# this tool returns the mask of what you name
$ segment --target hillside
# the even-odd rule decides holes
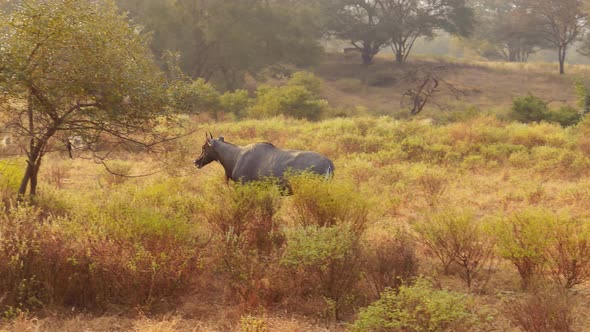
[[[370,113],[387,115],[398,114],[402,94],[416,85],[416,74],[434,71],[443,79],[460,92],[452,94],[444,85],[440,87],[434,101],[442,105],[444,109],[460,110],[469,107],[474,106],[481,111],[497,111],[510,106],[513,98],[520,97],[529,93],[540,97],[556,106],[562,104],[575,105],[576,99],[573,83],[576,79],[587,77],[590,73],[590,67],[585,65],[568,65],[566,75],[557,74],[556,65],[547,63],[521,63],[482,62],[441,58],[424,57],[410,58],[409,62],[403,65],[395,64],[391,58],[378,57],[373,65],[366,67],[338,54],[326,55],[325,61],[310,70],[325,80],[324,95],[332,105],[350,108],[359,106],[367,108]],[[432,105],[425,108],[426,116],[435,116],[440,108]]]

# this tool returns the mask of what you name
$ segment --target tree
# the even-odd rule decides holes
[[[146,30],[153,34],[152,48],[157,59],[163,68],[167,69],[171,55],[179,54],[179,66],[186,75],[215,82],[230,90],[240,86],[246,73],[256,76],[266,67],[283,63],[300,65],[313,63],[319,56],[321,49],[317,38],[320,32],[313,7],[282,1],[244,0],[228,0],[224,1],[206,0],[117,0],[121,7],[129,12],[134,19],[144,25]]]
[[[360,50],[363,64],[367,65],[372,63],[374,57],[387,43],[389,39],[385,28],[386,26],[381,12],[381,8],[376,1],[368,0],[331,0],[326,3],[323,12],[327,15],[326,28],[331,34],[340,39],[347,40],[356,48]]]
[[[518,0],[483,0],[475,2],[474,6],[478,23],[469,44],[482,56],[491,59],[500,59],[511,62],[526,62],[531,54],[536,53],[539,49],[550,47],[547,41],[536,29],[539,24],[538,17],[532,12],[520,4]]]
[[[405,61],[410,53],[416,39],[420,37],[433,38],[437,30],[443,30],[455,35],[467,36],[473,28],[473,10],[466,5],[465,0],[431,0],[427,1],[415,0],[382,0],[374,2],[381,8],[383,19],[386,23],[389,42],[397,62],[401,63]]]
[[[67,0],[44,1],[40,0],[24,0],[9,14],[1,14],[0,22],[0,94],[5,102],[0,105],[0,111],[21,138],[25,138],[26,170],[19,189],[19,194],[23,196],[29,187],[29,196],[35,196],[37,189],[37,177],[43,157],[49,151],[52,144],[60,140],[68,144],[68,138],[79,134],[88,145],[106,141],[112,146],[120,146],[126,144],[139,144],[147,150],[166,138],[153,130],[165,119],[165,82],[151,59],[146,38],[119,13],[113,1]],[[94,151],[94,157],[103,160],[109,152]]]
[[[568,47],[579,38],[584,31],[588,24],[587,15],[584,11],[584,1],[580,0],[523,0],[525,5],[529,11],[536,14],[539,19],[539,30],[543,37],[553,46],[557,48],[560,74],[565,74],[564,66]]]

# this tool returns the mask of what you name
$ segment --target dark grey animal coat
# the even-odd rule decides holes
[[[286,171],[299,172],[308,171],[330,178],[333,174],[335,168],[331,160],[320,154],[312,151],[286,150],[280,149],[269,143],[256,143],[241,147],[224,141],[223,136],[215,139],[211,135],[206,141],[202,148],[202,154],[193,162],[199,169],[214,161],[219,161],[225,170],[226,178],[238,182],[247,182],[259,180],[270,177],[275,177],[282,181]]]

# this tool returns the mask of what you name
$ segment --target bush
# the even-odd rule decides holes
[[[194,81],[190,80],[186,81],[178,80],[168,88],[168,96],[172,108],[176,111],[182,113],[197,114],[201,112],[211,112],[216,118],[219,107],[219,93],[212,84],[207,83],[204,79],[200,78]]]
[[[364,247],[366,277],[376,296],[383,292],[386,288],[397,289],[405,282],[407,283],[417,276],[419,263],[416,253],[416,245],[414,240],[404,230],[399,230],[392,236],[380,236],[376,238],[371,238]]]
[[[562,127],[567,127],[575,125],[581,121],[582,117],[582,113],[576,109],[570,106],[562,106],[556,110],[552,110],[549,114],[547,120],[553,122],[559,123]]]
[[[428,218],[413,225],[420,239],[441,262],[445,273],[448,273],[451,265],[457,266],[461,271],[460,276],[466,283],[470,289],[473,282],[482,278],[482,272],[492,264],[494,257],[494,244],[492,238],[485,232],[481,223],[472,213],[457,211],[447,211],[432,215]]]
[[[231,295],[235,297],[243,304],[250,308],[260,305],[262,300],[270,297],[270,290],[264,282],[271,278],[270,274],[278,259],[278,250],[284,242],[284,236],[275,215],[280,207],[280,195],[278,187],[272,182],[257,182],[230,187],[217,187],[210,196],[206,198],[206,206],[205,217],[212,230],[215,242],[217,269],[228,282]]]
[[[346,224],[350,225],[352,231],[359,235],[363,233],[368,225],[369,211],[369,202],[358,192],[353,187],[350,183],[342,182],[326,182],[322,176],[317,176],[313,174],[304,174],[300,175],[292,176],[288,179],[293,191],[292,204],[294,212],[292,217],[297,224],[304,227],[310,226],[329,227],[341,224]]]
[[[405,285],[400,287],[399,291],[387,290],[381,294],[381,298],[366,308],[362,309],[353,326],[354,331],[438,331],[474,331],[479,327],[485,325],[485,321],[481,320],[477,313],[473,310],[474,306],[471,299],[465,295],[455,292],[433,289],[428,281],[420,278],[414,285],[410,286]]]
[[[288,177],[293,190],[292,208],[293,227],[287,232],[287,245],[282,260],[283,265],[289,268],[290,280],[299,295],[306,294],[323,297],[336,319],[340,318],[349,298],[354,295],[356,283],[360,280],[362,263],[361,239],[368,224],[368,202],[347,183],[326,182],[323,178],[309,174]]]
[[[276,116],[282,114],[300,119],[319,120],[327,106],[327,102],[317,97],[305,87],[300,85],[286,85],[288,86],[276,87],[260,86],[256,92],[256,98],[254,103],[249,109],[248,113],[251,117],[260,118]]]
[[[286,249],[281,261],[283,265],[289,268],[289,277],[295,286],[291,289],[299,296],[314,294],[321,296],[333,302],[333,319],[340,319],[342,311],[346,304],[345,301],[347,297],[354,294],[355,285],[359,281],[361,274],[361,256],[359,238],[349,225],[342,224],[330,227],[319,227],[315,226],[297,227],[288,231]]]
[[[316,76],[310,72],[301,71],[293,73],[287,84],[289,86],[299,86],[303,87],[308,91],[315,97],[319,97],[321,91],[322,83],[321,79]]]
[[[574,303],[571,295],[563,289],[549,287],[545,285],[542,285],[531,293],[505,300],[504,299],[503,311],[513,325],[526,332],[560,331],[564,332],[573,331],[572,327],[574,319]]]
[[[582,119],[582,114],[576,109],[570,106],[562,106],[556,110],[554,109],[549,109],[548,105],[540,98],[529,94],[527,96],[515,99],[508,115],[510,119],[525,123],[546,121],[559,123],[563,127],[571,126],[576,124]]]
[[[560,218],[549,230],[551,233],[551,244],[546,252],[547,256],[548,273],[555,282],[567,289],[584,283],[590,280],[590,225],[587,220],[580,220],[570,219],[564,220]]]
[[[549,228],[556,223],[556,216],[552,213],[539,209],[530,209],[518,212],[506,218],[503,218],[495,224],[493,232],[497,235],[499,254],[513,263],[519,272],[521,279],[521,284],[524,289],[529,287],[536,277],[540,276],[546,263],[546,257],[545,253],[548,249],[550,245],[550,233]]]
[[[219,101],[221,109],[227,112],[233,113],[239,120],[246,115],[247,109],[250,105],[252,103],[252,99],[250,99],[248,91],[244,90],[236,90],[232,92],[226,92],[219,97]]]
[[[509,115],[510,119],[525,123],[536,122],[547,120],[549,116],[547,104],[540,98],[530,94],[529,95],[515,99],[511,108]]]

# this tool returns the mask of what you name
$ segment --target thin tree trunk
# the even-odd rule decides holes
[[[365,65],[369,65],[372,63],[374,55],[373,49],[370,45],[366,44],[362,46],[364,47],[363,48],[361,53],[363,64]]]
[[[564,46],[560,46],[558,50],[560,74],[564,74],[565,73],[564,66],[566,55],[566,47]]]

